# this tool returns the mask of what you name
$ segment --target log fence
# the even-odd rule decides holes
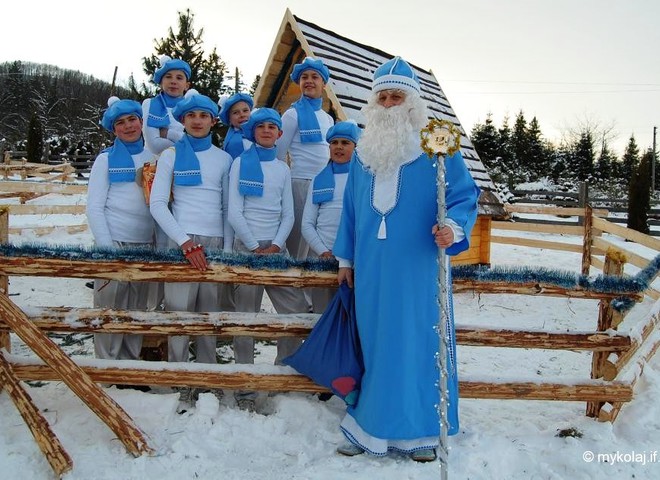
[[[118,361],[68,357],[47,337],[47,333],[137,333],[145,335],[216,335],[220,337],[243,335],[265,338],[307,335],[319,316],[311,314],[287,315],[228,312],[191,313],[181,312],[154,312],[39,306],[20,309],[9,299],[6,285],[0,297],[0,339],[6,339],[0,362],[0,388],[5,388],[28,424],[34,424],[34,436],[55,472],[60,475],[71,466],[67,456],[21,386],[20,380],[63,381],[111,428],[133,456],[152,452],[149,440],[127,414],[106,395],[97,383],[198,387],[271,391],[320,392],[326,390],[288,367],[268,365],[213,365],[141,361]],[[584,351],[592,353],[591,377],[580,381],[556,379],[540,383],[536,377],[512,381],[461,378],[459,389],[462,398],[493,399],[512,399],[586,402],[588,415],[603,421],[614,421],[622,407],[633,399],[634,387],[646,364],[660,347],[658,314],[651,314],[639,328],[640,334],[617,331],[626,314],[613,306],[621,298],[640,303],[646,294],[656,299],[657,290],[612,292],[591,290],[579,286],[567,287],[540,280],[518,280],[482,281],[454,277],[454,292],[475,292],[479,294],[517,294],[535,297],[551,296],[598,300],[599,315],[590,331],[551,332],[522,329],[475,328],[457,325],[458,345]],[[10,275],[83,278],[143,281],[202,281],[306,287],[335,285],[335,273],[290,268],[285,270],[256,270],[241,266],[215,264],[206,272],[196,272],[184,264],[111,260],[80,260],[0,255],[0,281]],[[574,243],[491,235],[491,241],[535,248],[562,250],[582,254],[582,272],[600,268],[606,273],[622,275],[626,264],[645,269],[651,262],[602,238],[604,232],[637,242],[655,251],[660,251],[660,241],[613,224],[597,216],[605,212],[586,208],[572,212],[584,216],[583,225],[567,231],[562,226],[540,225],[552,233],[578,237]],[[16,335],[35,352],[36,358],[10,354],[8,331]],[[7,208],[0,210],[0,243],[7,240]],[[509,222],[493,222],[492,229],[513,231],[512,224],[524,231],[530,224],[521,225]]]

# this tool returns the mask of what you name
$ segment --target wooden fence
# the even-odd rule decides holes
[[[44,148],[44,152],[40,161],[38,164],[42,166],[46,165],[55,166],[66,164],[72,167],[78,177],[82,177],[90,172],[92,166],[97,154],[83,154],[77,153],[62,155],[51,155],[48,150]],[[10,162],[27,162],[27,151],[19,151],[5,150],[3,154],[3,158],[6,163]]]
[[[115,433],[132,455],[152,452],[153,448],[134,421],[96,383],[174,386],[203,386],[209,388],[317,392],[325,390],[287,367],[259,365],[212,365],[153,362],[127,362],[90,359],[74,362],[47,337],[47,332],[138,333],[148,335],[247,335],[265,338],[308,335],[318,316],[313,314],[289,315],[230,313],[141,312],[42,306],[31,307],[27,315],[10,300],[5,282],[0,298],[0,339],[7,351],[0,353],[0,386],[8,391],[53,468],[59,475],[72,468],[73,464],[19,380],[62,380]],[[633,399],[633,389],[645,365],[660,345],[653,337],[660,320],[656,314],[642,321],[641,336],[615,331],[625,315],[612,307],[612,301],[623,297],[635,302],[642,301],[644,294],[637,292],[595,292],[580,287],[566,288],[537,280],[485,282],[455,278],[453,291],[486,294],[518,294],[536,297],[549,296],[599,300],[599,314],[591,331],[547,332],[494,328],[457,328],[457,341],[462,345],[516,348],[560,349],[592,352],[591,378],[580,381],[541,383],[534,381],[507,382],[460,379],[460,395],[465,398],[587,401],[587,415],[606,421],[614,421],[622,406]],[[40,258],[7,257],[0,257],[0,282],[9,275],[86,278],[144,281],[203,281],[297,286],[329,286],[335,283],[335,273],[298,270],[266,271],[216,264],[208,272],[194,272],[185,264],[168,264]],[[581,213],[585,220],[583,227],[536,225],[534,230],[543,229],[564,235],[579,235],[583,245],[492,235],[492,242],[571,251],[582,255],[581,269],[583,273],[597,267],[610,275],[621,275],[626,261],[644,268],[650,261],[618,247],[599,236],[601,232],[608,232],[660,251],[660,241],[613,224],[595,216],[587,209]],[[39,358],[16,357],[9,352],[8,331],[16,334]],[[0,235],[7,236],[7,208],[0,212]],[[508,230],[522,225],[508,222],[493,222],[493,229]],[[658,291],[650,289],[646,293],[657,299]]]
[[[569,226],[582,224],[582,217],[570,220],[566,217],[574,216],[565,209],[576,208],[583,209],[588,205],[606,212],[604,218],[612,223],[627,225],[628,199],[623,198],[594,197],[589,195],[588,185],[582,181],[578,192],[570,192],[535,190],[514,190],[510,192],[515,196],[508,201],[514,204],[539,205],[563,207],[554,213],[554,218],[536,219],[530,219],[523,217],[515,217],[515,222],[526,223],[538,223]],[[651,208],[648,213],[648,223],[651,236],[660,236],[660,201],[651,200]]]

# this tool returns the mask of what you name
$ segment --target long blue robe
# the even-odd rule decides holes
[[[439,433],[437,367],[438,338],[435,327],[438,321],[438,250],[431,232],[437,218],[437,195],[436,176],[437,160],[423,154],[400,167],[396,205],[383,217],[373,205],[375,175],[357,159],[352,163],[345,192],[342,216],[333,252],[336,257],[353,261],[357,320],[364,358],[365,370],[357,405],[348,409],[341,428],[348,439],[373,454],[384,455],[389,450],[410,451],[437,446]],[[447,216],[464,230],[465,238],[447,249],[447,255],[456,255],[468,248],[471,230],[476,220],[479,191],[459,153],[445,159]],[[458,389],[453,321],[450,325],[449,378],[448,435],[458,432]],[[386,229],[386,238],[377,238],[384,222]]]

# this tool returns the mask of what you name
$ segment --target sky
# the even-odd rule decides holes
[[[528,121],[536,116],[547,139],[559,142],[567,133],[584,125],[611,132],[611,145],[620,155],[632,134],[642,150],[653,146],[653,127],[660,125],[660,3],[655,0],[461,0],[409,0],[400,6],[375,0],[338,0],[322,3],[305,0],[255,0],[248,2],[192,0],[117,0],[103,4],[74,0],[51,2],[25,0],[3,4],[3,24],[0,30],[0,62],[18,60],[46,63],[73,69],[110,81],[117,65],[119,83],[126,81],[131,73],[143,78],[141,59],[154,52],[154,39],[165,38],[169,27],[176,27],[177,12],[189,7],[195,15],[195,28],[204,28],[204,47],[209,52],[214,46],[232,73],[238,66],[249,85],[257,74],[262,74],[287,7],[299,17],[351,39],[401,57],[434,73],[463,126],[469,132],[475,123],[483,123],[490,111],[498,128],[507,115],[511,124],[521,109]]]
[[[417,464],[403,455],[342,457],[334,452],[344,439],[338,427],[346,408],[336,396],[322,403],[313,395],[293,392],[258,396],[256,413],[239,410],[229,389],[220,401],[210,393],[202,394],[195,405],[179,405],[178,395],[162,387],[147,393],[110,387],[104,390],[123,407],[157,452],[152,456],[131,457],[116,437],[62,382],[46,382],[43,386],[23,384],[71,458],[74,468],[62,480],[293,480],[440,480],[439,463]],[[657,478],[660,458],[660,352],[653,357],[635,386],[634,400],[623,407],[615,423],[601,423],[585,416],[585,402],[460,399],[460,433],[449,438],[449,476],[452,480],[647,479]],[[457,326],[563,331],[593,331],[598,317],[598,302],[593,300],[516,295],[476,295],[468,291],[454,296]],[[457,358],[460,378],[473,381],[520,381],[569,383],[588,381],[591,357],[588,352],[458,346]],[[56,478],[6,391],[0,392],[0,479],[52,480]],[[79,278],[10,277],[9,298],[25,311],[34,306],[92,307],[92,293]],[[494,242],[491,251],[492,265],[537,265],[574,272],[580,267],[579,253],[537,249]],[[59,228],[47,236],[37,237],[29,230],[10,236],[10,241],[90,245],[93,239],[89,231],[72,235]],[[648,298],[635,306],[618,329],[636,338],[650,314],[658,315],[660,304]],[[30,216],[11,215],[10,227],[63,225],[71,220],[63,215]],[[526,232],[496,231],[501,235],[581,244],[581,238]],[[90,361],[94,348],[89,338],[81,343],[71,342],[62,348],[81,362]],[[84,195],[68,197],[50,195],[37,199],[37,204],[85,203]],[[12,333],[12,362],[35,355]],[[255,361],[263,367],[272,364],[276,348],[259,345]],[[650,260],[656,253],[630,241],[623,246]],[[658,328],[645,342],[647,347],[660,340]],[[581,436],[560,437],[558,432],[572,429]],[[605,233],[604,238],[622,246],[624,241]],[[629,379],[631,371],[623,372],[623,379]]]

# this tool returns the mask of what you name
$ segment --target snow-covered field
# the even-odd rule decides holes
[[[377,459],[366,455],[350,458],[337,455],[334,450],[343,440],[338,426],[345,409],[337,397],[321,403],[314,395],[291,393],[259,397],[257,413],[250,413],[237,409],[230,391],[219,401],[212,394],[202,394],[195,407],[178,414],[178,395],[162,389],[147,393],[110,387],[107,392],[122,405],[158,449],[156,455],[133,458],[114,435],[62,382],[28,386],[28,391],[73,460],[75,469],[64,477],[68,480],[135,479],[183,480],[192,479],[266,480],[315,479],[419,480],[440,478],[439,463],[418,464],[399,454]],[[461,432],[450,439],[450,479],[649,479],[660,478],[660,447],[660,355],[655,357],[636,386],[634,401],[625,406],[614,424],[600,423],[584,416],[584,402],[561,402],[461,399]],[[537,298],[509,295],[479,295],[464,293],[454,299],[458,325],[556,330],[594,330],[597,318],[597,304],[590,300]],[[547,350],[505,349],[458,346],[459,372],[464,379],[477,380],[499,379],[521,381],[583,381],[589,378],[590,354]],[[7,394],[0,393],[0,479],[49,479],[55,476]],[[10,298],[20,306],[92,306],[92,291],[85,287],[85,279],[10,278]],[[581,260],[577,254],[492,244],[492,265],[539,265],[576,272]],[[11,236],[10,241],[91,244],[89,232],[69,236],[60,228],[47,237]],[[82,217],[50,216],[41,218],[11,218],[10,226],[82,223]],[[659,308],[649,300],[636,306],[619,329],[624,331]],[[65,348],[72,354],[92,354],[90,340],[86,339]],[[48,196],[41,203],[84,203],[84,198]],[[272,363],[272,347],[261,344],[257,362]],[[18,338],[12,335],[13,353],[29,354]],[[567,241],[557,237],[515,233],[533,238]],[[576,436],[558,437],[559,430],[574,429]],[[638,248],[639,253],[650,259],[657,253]]]

